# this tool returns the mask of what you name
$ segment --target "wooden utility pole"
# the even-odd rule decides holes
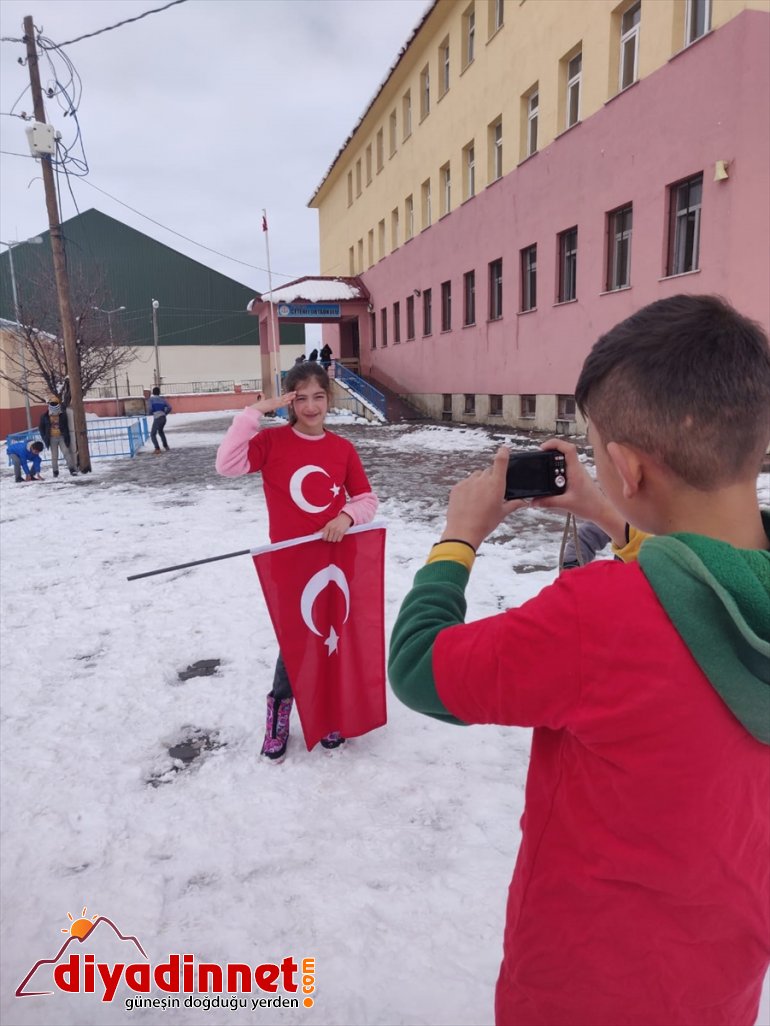
[[[65,258],[51,157],[45,154],[40,156],[49,224],[51,245],[60,316],[71,395],[78,464],[81,472],[91,472],[91,466],[75,330],[70,298],[69,281]],[[26,16],[23,21],[28,65],[36,121],[42,124],[46,123],[33,21],[32,16]]]

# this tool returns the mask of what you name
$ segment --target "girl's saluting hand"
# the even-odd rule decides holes
[[[292,391],[278,397],[270,398],[262,398],[252,405],[253,408],[264,414],[273,412],[278,409],[285,406],[295,398],[296,392]]]

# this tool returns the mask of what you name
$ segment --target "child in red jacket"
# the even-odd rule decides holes
[[[601,493],[582,471],[573,448],[553,441],[568,457],[568,492],[540,504],[567,508],[601,525],[624,555],[627,521],[648,535],[635,562],[602,561],[565,574],[522,607],[466,625],[464,591],[478,545],[522,501],[504,502],[508,450],[500,448],[492,466],[453,487],[446,528],[404,602],[391,641],[390,676],[395,693],[413,709],[450,722],[534,727],[520,849],[511,885],[496,1002],[497,1024],[597,1026],[751,1026],[756,1018],[762,981],[770,960],[770,515],[757,507],[756,478],[770,438],[770,349],[763,330],[715,297],[681,295],[647,306],[603,336],[588,355],[576,388],[576,400],[589,423]]]

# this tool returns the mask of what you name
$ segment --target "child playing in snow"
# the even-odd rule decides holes
[[[285,395],[271,399],[262,399],[236,416],[217,453],[216,468],[221,475],[232,477],[261,471],[269,520],[269,533],[272,544],[321,531],[324,541],[339,542],[352,525],[368,523],[374,518],[378,503],[352,443],[326,430],[323,424],[331,401],[331,387],[327,374],[318,363],[308,361],[294,366],[285,377]],[[293,694],[281,654],[278,654],[272,689],[267,698],[267,722],[262,754],[273,761],[282,758],[287,748]],[[289,425],[262,430],[262,415],[289,405]],[[338,747],[345,739],[335,730],[320,741],[327,750]]]
[[[562,576],[522,607],[466,625],[464,591],[479,543],[522,502],[503,502],[508,453],[501,447],[491,466],[452,488],[445,530],[405,600],[392,635],[389,672],[395,693],[415,710],[454,724],[487,723],[534,727],[520,848],[510,890],[496,1003],[497,1024],[590,1024],[594,1026],[736,1026],[754,1023],[770,950],[770,512],[759,510],[755,481],[770,438],[770,348],[763,330],[716,297],[680,295],[648,305],[599,339],[582,367],[575,398],[588,421],[601,493],[578,462],[576,450],[558,439],[546,444],[567,455],[568,492],[536,504],[565,508],[602,526],[624,557],[627,521],[648,534],[634,562],[600,561]]]
[[[28,442],[21,441],[7,444],[7,452],[12,464],[16,483],[34,480],[43,480],[40,474],[41,464],[41,454],[44,448],[43,443],[39,441],[32,441]]]

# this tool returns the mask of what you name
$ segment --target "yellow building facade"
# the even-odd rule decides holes
[[[486,0],[437,0],[416,30],[403,53],[308,204],[319,212],[321,275],[359,275],[489,184],[504,176],[536,152],[545,148],[576,122],[585,120],[624,90],[620,74],[625,70],[628,86],[659,69],[683,49],[747,9],[770,12],[770,0],[631,0]],[[622,67],[633,45],[636,51],[635,70]],[[630,19],[623,16],[637,7],[639,20]]]

